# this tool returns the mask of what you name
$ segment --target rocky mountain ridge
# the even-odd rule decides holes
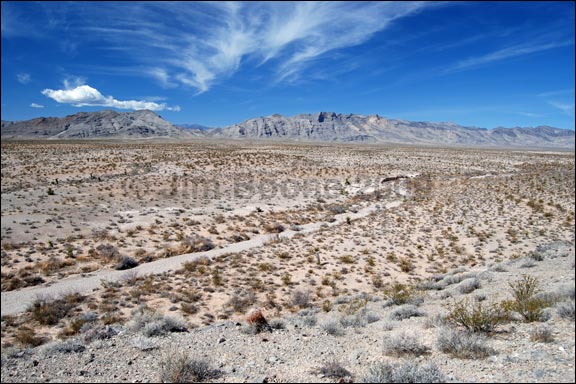
[[[62,118],[49,117],[17,122],[2,122],[1,130],[3,139],[73,139],[124,138],[183,138],[196,136],[195,131],[180,129],[150,110],[142,110],[131,112],[119,112],[108,110],[95,112],[82,112]]]
[[[301,114],[290,117],[275,114],[270,116],[250,119],[238,124],[210,131],[211,135],[215,137],[244,138],[283,138],[301,141],[377,142],[432,145],[499,146],[535,146],[569,148],[574,148],[574,131],[542,126],[531,128],[496,128],[491,130],[483,128],[461,126],[454,123],[417,122],[389,119],[377,115],[337,114],[333,112],[322,112],[314,114]]]
[[[194,129],[197,125],[173,125],[152,111],[144,110],[123,113],[109,110],[89,113],[83,112],[61,118],[48,117],[16,122],[2,121],[2,139],[83,139],[116,138],[122,139],[135,138],[192,138],[196,137],[265,139],[324,142],[395,143],[399,144],[509,147],[575,148],[574,131],[545,126],[525,128],[520,127],[508,128],[499,127],[494,129],[462,126],[451,122],[415,122],[404,120],[389,119],[378,115],[338,114],[334,112],[321,112],[313,114],[300,114],[289,117],[277,114],[249,119],[240,123],[221,128]]]

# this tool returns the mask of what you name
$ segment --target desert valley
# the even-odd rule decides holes
[[[462,325],[453,313],[459,304],[474,311],[474,301],[501,302],[511,299],[510,285],[542,263],[551,264],[537,273],[544,297],[535,324],[512,316],[503,324],[517,324],[492,339],[519,338],[518,332],[531,332],[551,321],[550,332],[563,331],[556,340],[574,361],[574,152],[422,147],[392,145],[307,143],[200,138],[181,141],[7,141],[2,143],[2,340],[3,356],[2,377],[30,381],[52,379],[41,367],[50,366],[52,356],[62,353],[83,360],[88,347],[134,333],[122,343],[149,343],[151,347],[123,346],[131,351],[143,350],[133,362],[170,347],[177,340],[223,325],[222,331],[234,334],[219,339],[242,338],[240,350],[265,342],[278,333],[280,345],[285,332],[300,334],[302,338],[357,339],[364,335],[375,341],[363,351],[365,362],[356,368],[348,360],[347,340],[339,363],[350,370],[335,378],[350,379],[366,373],[372,360],[403,361],[405,353],[385,352],[380,344],[398,332],[426,333],[428,351],[407,351],[435,363],[449,356],[436,346],[437,327],[456,330]],[[242,368],[245,378],[205,347],[189,346],[193,351],[219,361],[219,374],[207,380],[254,380],[273,374],[284,380],[335,380],[333,375],[314,372],[328,357],[318,355],[296,365],[286,359],[280,366]],[[58,380],[87,380],[94,371],[61,366],[67,376],[57,375]],[[248,321],[255,311],[278,329],[263,330]],[[165,347],[156,346],[161,335],[183,330]],[[158,367],[137,377],[145,381],[160,380]],[[572,321],[557,314],[554,308],[572,305]],[[470,372],[471,377],[454,374],[453,380],[491,380]],[[500,277],[511,262],[522,272]],[[516,377],[521,381],[538,380],[530,370]],[[499,351],[461,361],[485,361]],[[560,380],[573,376],[574,364],[568,371],[557,373]],[[23,364],[32,366],[14,377],[14,368]],[[116,380],[112,369],[99,379]]]
[[[563,1],[54,1],[1,1],[1,69],[0,362],[2,383],[182,383],[192,382],[227,383],[574,383],[576,378],[575,291],[575,3]]]

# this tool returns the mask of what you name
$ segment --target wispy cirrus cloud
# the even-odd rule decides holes
[[[36,103],[32,103],[31,102],[30,107],[35,108],[44,108],[44,105],[41,105]]]
[[[574,45],[574,40],[564,40],[562,41],[558,41],[542,43],[520,44],[497,50],[480,56],[472,57],[459,61],[445,69],[443,72],[445,74],[476,68],[496,62],[514,58],[561,47]]]
[[[556,108],[561,110],[564,113],[570,116],[574,117],[575,115],[575,107],[574,103],[569,103],[554,101],[548,101],[548,104]]]
[[[30,74],[26,73],[20,73],[16,75],[17,79],[18,82],[25,85],[26,84],[27,84],[31,81],[31,77]]]
[[[168,106],[164,103],[160,104],[150,101],[127,100],[123,101],[115,99],[111,96],[104,96],[96,89],[88,85],[80,85],[73,88],[69,88],[57,90],[49,89],[43,89],[42,94],[60,103],[66,104],[70,104],[76,107],[91,106],[100,106],[135,110],[148,109],[154,111],[160,111],[164,110],[175,111],[181,111],[179,106],[172,107]]]
[[[520,111],[515,113],[522,116],[531,117],[543,117],[544,115],[536,113],[530,112],[526,112]]]
[[[107,3],[103,6],[88,4],[66,4],[67,11],[76,15],[67,19],[77,21],[67,26],[77,34],[97,42],[99,49],[117,51],[128,55],[134,68],[149,68],[141,74],[154,78],[166,87],[177,85],[194,88],[198,93],[205,92],[223,79],[230,77],[247,66],[258,67],[273,74],[276,81],[293,81],[316,60],[327,57],[330,52],[360,44],[368,40],[376,33],[389,27],[393,21],[409,16],[435,4],[434,2],[410,2],[165,2],[161,4],[153,2],[132,3],[128,6],[118,3]]]

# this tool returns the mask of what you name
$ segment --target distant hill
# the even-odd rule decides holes
[[[214,128],[206,126],[205,126],[198,124],[176,124],[176,126],[181,128],[193,130],[197,130],[204,131],[209,130]]]
[[[539,147],[574,148],[574,131],[544,126],[532,128],[498,128],[490,130],[483,128],[461,126],[453,123],[413,122],[409,121],[388,119],[377,115],[337,114],[333,112],[322,112],[314,114],[301,114],[290,117],[275,114],[270,116],[254,118],[226,127],[212,130],[206,133],[214,137],[274,139],[289,139],[301,141],[356,142],[379,142],[430,145],[446,145],[511,147]]]
[[[48,117],[16,122],[2,122],[1,131],[2,138],[17,139],[84,139],[107,138],[150,138],[154,137],[175,138],[193,137],[195,134],[171,124],[152,111],[142,110],[131,112],[118,112],[109,110],[94,112],[82,112],[61,118]]]
[[[196,137],[268,139],[304,141],[374,143],[391,143],[421,145],[453,145],[457,146],[558,148],[571,149],[575,146],[574,131],[545,126],[525,128],[520,127],[508,128],[499,127],[494,129],[462,126],[454,123],[440,122],[417,122],[389,119],[377,115],[339,114],[332,112],[321,112],[313,114],[301,114],[290,117],[275,114],[270,116],[253,118],[240,123],[221,128],[211,128],[196,124],[173,125],[152,111],[144,110],[129,112],[119,112],[107,110],[96,112],[83,112],[61,118],[48,117],[16,122],[2,121],[1,132],[2,139],[57,139],[140,138],[192,138]]]

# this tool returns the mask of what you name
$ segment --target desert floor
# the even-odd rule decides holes
[[[340,298],[363,294],[386,299],[395,285],[421,287],[458,268],[488,268],[498,263],[524,259],[549,243],[574,245],[574,152],[552,152],[401,147],[393,146],[327,145],[200,141],[177,143],[27,142],[2,142],[2,231],[2,348],[24,348],[53,339],[78,337],[88,313],[102,325],[127,324],[141,306],[181,319],[190,330],[224,321],[244,322],[248,311],[260,307],[269,319],[289,316],[313,307],[328,313],[337,309]],[[37,318],[31,303],[58,303],[58,294],[68,301],[61,314],[50,324]],[[93,285],[74,291],[65,288],[81,285],[83,279]],[[574,285],[573,261],[566,283]]]

